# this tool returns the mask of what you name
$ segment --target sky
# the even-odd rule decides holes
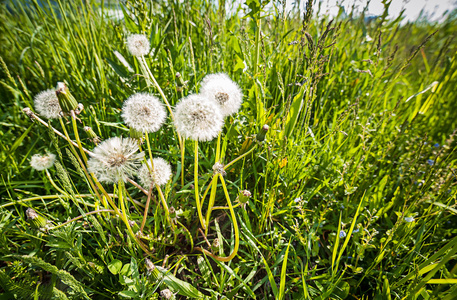
[[[430,21],[439,21],[447,10],[452,10],[453,8],[457,8],[457,0],[392,0],[389,10],[389,14],[392,18],[398,16],[402,9],[405,8],[405,18],[403,22],[416,20],[423,8]],[[365,7],[368,1],[366,0],[321,0],[323,4],[322,8],[324,12],[328,11],[329,15],[337,15],[340,3],[348,12],[354,3],[357,6],[361,9]],[[372,0],[369,6],[367,15],[378,15],[382,14],[384,7],[381,0]],[[291,6],[294,0],[287,0],[287,6]],[[302,0],[301,3],[306,2],[306,0]]]

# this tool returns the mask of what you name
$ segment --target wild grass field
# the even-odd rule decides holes
[[[441,24],[420,20],[403,24],[386,13],[390,2],[385,0],[385,14],[367,20],[365,12],[341,14],[334,18],[324,15],[318,2],[310,0],[299,10],[284,11],[280,1],[246,0],[243,6],[225,1],[161,1],[129,0],[121,2],[16,0],[0,2],[0,168],[0,299],[441,299],[454,300],[457,294],[457,156],[455,151],[457,123],[457,23],[454,11]],[[144,124],[141,117],[126,118],[128,100],[139,93],[155,101],[167,116],[157,128],[140,132],[132,124]],[[232,79],[218,86],[220,105],[208,100],[208,74],[225,73]],[[194,114],[195,120],[211,120],[194,133],[182,119],[193,114],[189,98],[209,106]],[[233,82],[240,88],[242,104],[220,118],[223,101],[230,99]],[[47,89],[56,100],[57,114],[51,115],[37,105],[39,93]],[[171,166],[171,175],[155,160],[139,172],[138,164],[159,157]],[[149,41],[132,50],[131,35],[142,34]],[[122,18],[113,17],[111,8],[122,8]],[[141,113],[150,114],[149,105]]]

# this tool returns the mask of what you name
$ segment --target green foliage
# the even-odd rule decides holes
[[[58,299],[105,298],[158,299],[160,291],[168,287],[178,298],[245,299],[451,299],[456,292],[457,222],[456,193],[457,63],[455,35],[457,24],[453,13],[442,23],[415,22],[403,24],[385,14],[369,22],[361,14],[338,15],[333,21],[308,0],[307,11],[284,11],[277,3],[251,0],[229,12],[228,6],[197,0],[178,2],[126,1],[125,5],[57,0],[55,5],[40,4],[36,1],[17,1],[0,4],[0,159],[1,163],[0,202],[0,275],[1,297],[24,299]],[[23,107],[33,108],[33,96],[63,80],[77,100],[84,104],[80,125],[90,126],[101,139],[129,134],[119,114],[124,100],[135,92],[148,92],[159,96],[159,91],[142,75],[142,66],[128,52],[124,42],[130,33],[146,33],[153,49],[145,60],[172,107],[184,96],[198,92],[202,78],[208,73],[225,72],[240,85],[245,97],[240,113],[226,120],[221,142],[222,163],[227,163],[250,150],[262,125],[270,125],[265,142],[228,168],[225,183],[233,203],[241,190],[248,189],[252,194],[244,209],[237,205],[234,213],[240,229],[240,247],[235,259],[222,263],[194,249],[207,247],[222,257],[235,249],[231,215],[222,209],[214,209],[207,239],[221,243],[210,247],[200,233],[191,184],[179,185],[179,171],[184,168],[186,183],[193,179],[193,143],[186,143],[184,166],[170,119],[160,134],[151,135],[152,153],[170,161],[176,176],[163,190],[169,206],[176,207],[181,225],[176,226],[176,244],[161,205],[152,202],[146,225],[149,234],[140,239],[153,254],[148,256],[156,265],[157,274],[149,272],[144,254],[122,219],[107,211],[86,216],[88,212],[105,208],[81,165],[76,151],[52,131],[22,113]],[[210,186],[217,147],[216,141],[199,144],[198,187]],[[141,224],[146,198],[134,186],[126,185],[124,197],[134,229]],[[28,165],[31,155],[48,151],[59,154],[56,166],[47,173],[34,170]],[[29,206],[51,221],[41,230],[29,227],[25,213]],[[220,184],[216,183],[215,208],[227,204]],[[121,7],[123,18],[109,18],[107,10]],[[92,150],[95,144],[81,131],[82,146]],[[106,190],[110,195],[120,192],[117,186]],[[57,119],[48,124],[62,131]]]

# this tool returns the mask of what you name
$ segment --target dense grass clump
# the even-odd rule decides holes
[[[320,13],[318,4],[308,0],[305,11],[284,11],[280,3],[250,0],[240,7],[220,1],[221,5],[199,0],[176,2],[125,1],[120,6],[88,1],[17,1],[0,4],[0,119],[1,129],[0,236],[0,295],[6,299],[107,299],[122,298],[145,299],[453,299],[457,291],[457,205],[456,201],[457,65],[456,20],[453,13],[442,23],[417,22],[400,25],[401,17],[392,20],[386,13],[368,22],[363,14],[341,14],[333,19]],[[217,129],[205,135],[188,134],[188,128],[176,130],[176,111],[184,99],[205,90],[206,75],[224,72],[243,93],[240,111],[226,113],[221,133]],[[145,160],[154,161],[143,166],[141,183],[130,168],[121,176],[97,167],[104,163],[95,160],[93,153],[102,153],[110,143],[124,144],[132,152],[131,167]],[[134,116],[125,121],[125,101],[136,94],[148,95],[163,104],[167,119],[135,129],[127,127],[138,123]],[[65,116],[48,119],[37,115],[34,97],[42,91],[54,88],[61,81],[58,100]],[[139,52],[131,51],[132,34],[147,36]],[[118,168],[125,157],[116,157],[107,164]],[[111,8],[121,8],[120,18],[110,16]],[[230,97],[223,92],[214,97],[223,102]],[[129,137],[141,139],[137,144]]]

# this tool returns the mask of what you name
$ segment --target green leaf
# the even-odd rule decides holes
[[[115,275],[119,273],[121,271],[122,267],[122,262],[119,260],[115,259],[108,264],[108,268],[111,273]]]
[[[279,294],[278,298],[282,300],[284,298],[285,294],[286,273],[287,269],[288,255],[289,250],[292,237],[289,240],[288,246],[286,249],[285,256],[284,254],[283,262],[282,266],[281,273],[280,285]]]

